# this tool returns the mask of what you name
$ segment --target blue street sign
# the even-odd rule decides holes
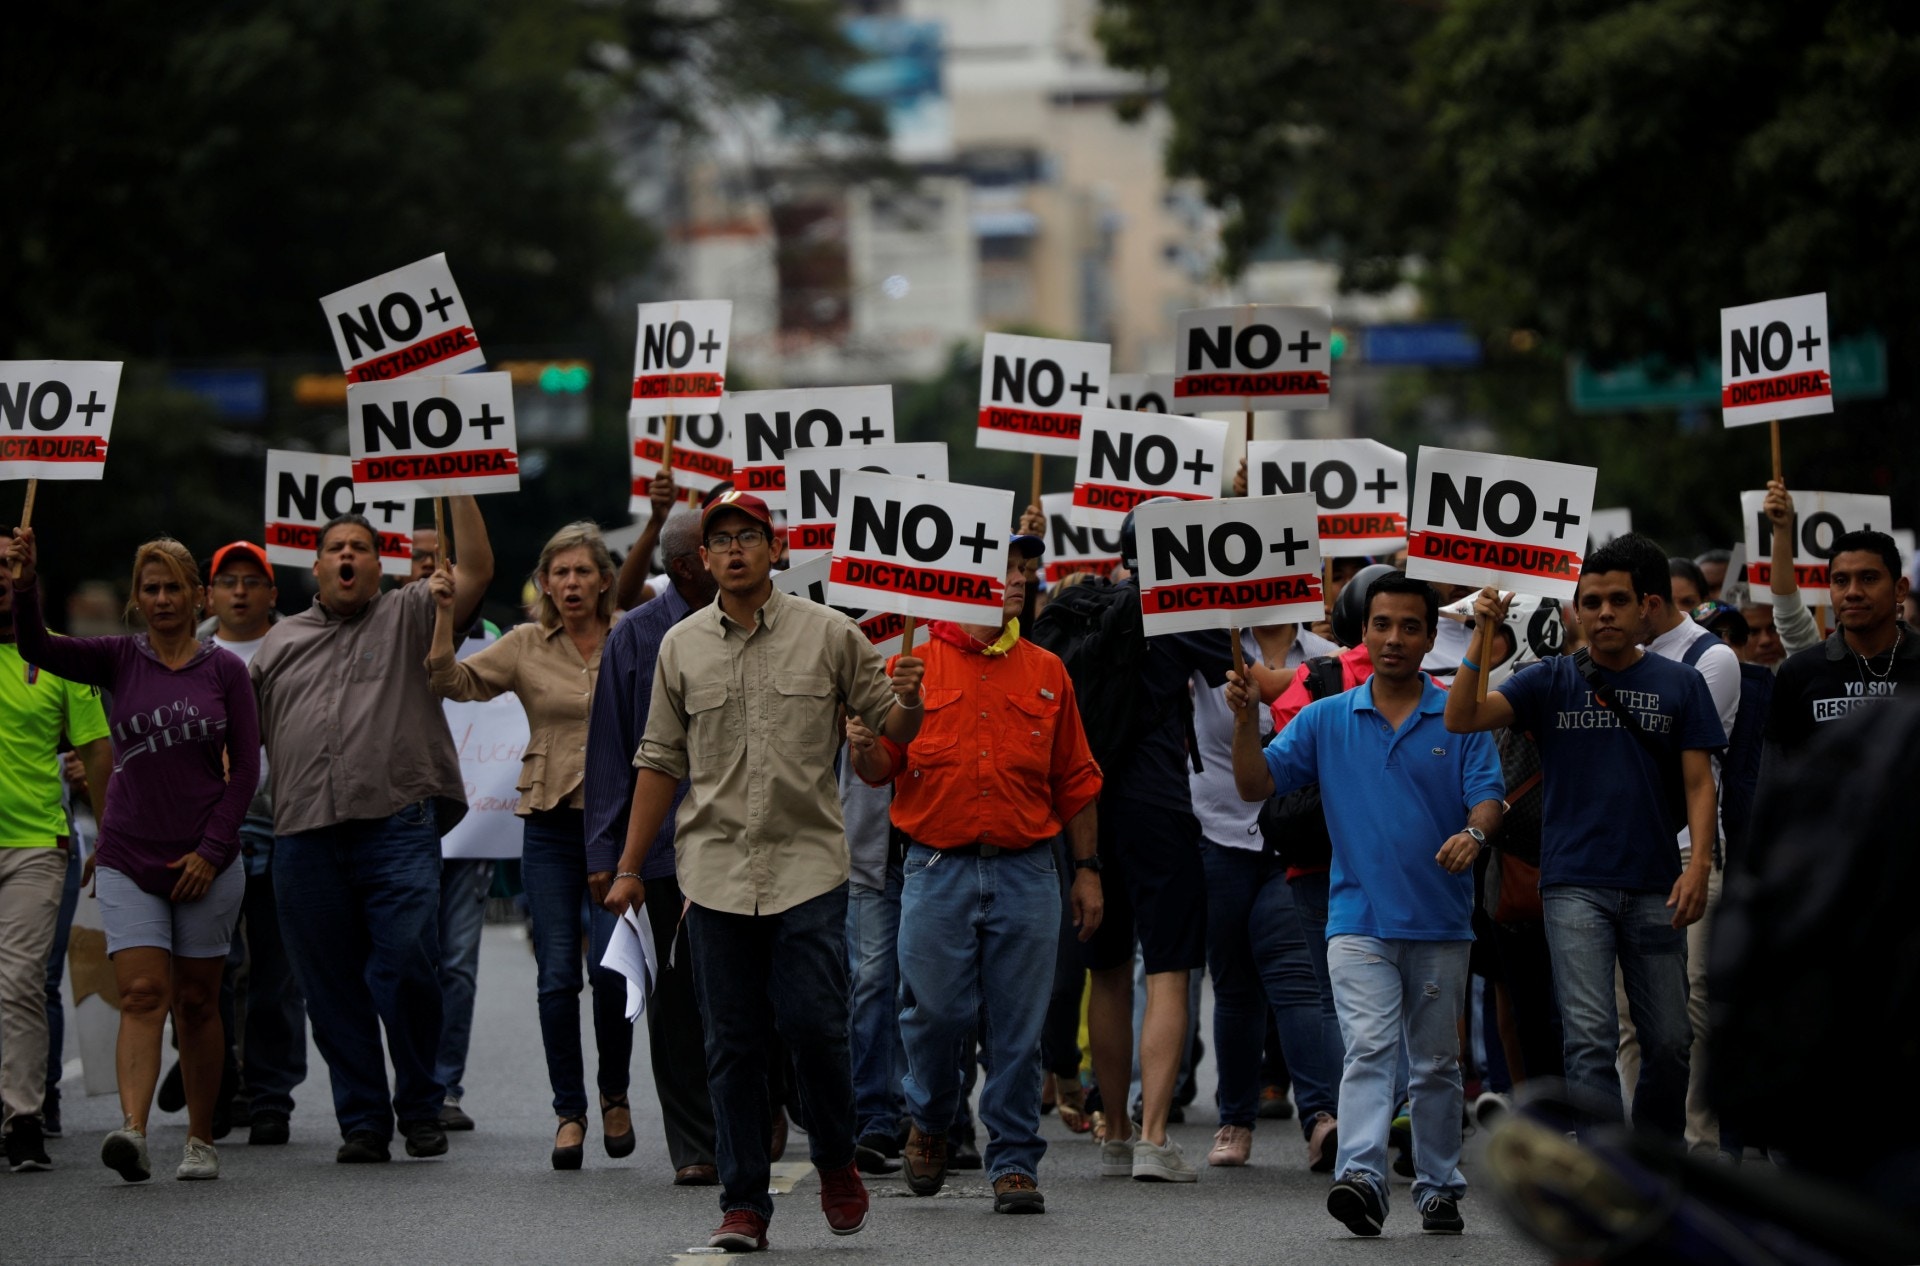
[[[1463,321],[1377,325],[1362,330],[1361,361],[1377,365],[1456,367],[1475,367],[1482,362],[1482,346]]]

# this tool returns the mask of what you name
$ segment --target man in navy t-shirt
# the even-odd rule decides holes
[[[1460,734],[1517,725],[1532,736],[1541,753],[1545,791],[1541,873],[1544,919],[1562,1016],[1567,1081],[1594,1096],[1593,1112],[1618,1119],[1622,1094],[1614,1060],[1620,1034],[1613,980],[1617,961],[1644,1056],[1633,1111],[1635,1124],[1682,1137],[1692,1033],[1687,1013],[1686,928],[1704,913],[1712,850],[1695,850],[1683,874],[1672,840],[1678,827],[1668,789],[1677,778],[1684,789],[1685,821],[1697,839],[1715,839],[1716,805],[1710,758],[1727,740],[1700,672],[1644,651],[1650,597],[1634,575],[1631,556],[1609,544],[1589,556],[1578,584],[1575,611],[1589,642],[1591,664],[1612,705],[1585,679],[1574,656],[1556,657],[1522,671],[1477,703],[1478,665],[1464,660],[1446,709],[1446,727]],[[1476,619],[1503,619],[1507,603],[1491,588],[1476,600]],[[1638,722],[1639,737],[1624,722],[1621,709]]]

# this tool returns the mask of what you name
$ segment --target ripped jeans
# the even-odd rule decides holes
[[[1385,1207],[1388,1193],[1386,1144],[1395,1105],[1394,1081],[1403,1039],[1409,1059],[1412,1141],[1416,1174],[1412,1195],[1417,1208],[1431,1195],[1463,1196],[1467,1184],[1458,1169],[1462,1142],[1462,1096],[1458,1026],[1464,1005],[1470,942],[1391,940],[1339,933],[1328,941],[1329,974],[1345,1052],[1339,1095],[1339,1147],[1335,1176],[1361,1175],[1370,1180]]]

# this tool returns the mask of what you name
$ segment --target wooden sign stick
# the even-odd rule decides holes
[[[1041,503],[1042,489],[1042,455],[1036,452],[1032,457],[1031,497],[1030,504],[1037,505]]]
[[[18,525],[20,529],[30,528],[32,515],[37,491],[38,478],[29,478],[27,485],[23,507]],[[11,567],[12,578],[16,579],[22,574],[19,562],[14,562]]]
[[[1770,431],[1772,466],[1774,480],[1784,482],[1781,435],[1779,419],[1775,419],[1769,423]]]
[[[664,432],[662,453],[660,461],[661,469],[671,477],[671,461],[676,432],[677,417],[669,413],[664,420]]]
[[[445,497],[435,497],[433,501],[434,521],[437,543],[435,565],[436,570],[446,570],[448,563],[448,545],[445,522]]]
[[[917,618],[912,615],[905,616],[902,638],[902,655],[911,655],[913,651],[913,642],[917,629]]]

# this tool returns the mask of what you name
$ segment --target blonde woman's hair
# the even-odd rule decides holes
[[[561,625],[559,608],[545,589],[545,580],[553,559],[566,551],[583,548],[587,550],[596,568],[608,582],[596,601],[596,614],[601,621],[610,622],[612,617],[615,568],[599,527],[595,522],[582,520],[570,523],[558,530],[543,547],[534,575],[534,581],[538,594],[533,613],[541,628],[552,629]]]
[[[151,562],[162,565],[182,587],[194,609],[198,610],[201,585],[198,565],[192,554],[178,541],[167,536],[150,540],[139,547],[133,561],[129,596],[123,614],[128,620],[139,614],[137,599],[142,569]]]

